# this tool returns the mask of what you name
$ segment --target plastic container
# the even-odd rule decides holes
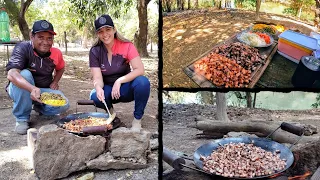
[[[320,72],[320,60],[312,56],[306,56],[302,57],[292,77],[291,81],[294,87],[307,88],[311,88],[316,80],[317,80]]]
[[[290,60],[298,64],[300,60],[298,60],[290,56],[283,53],[278,50],[277,52],[282,56],[285,57],[285,58]]]
[[[9,21],[9,17],[4,8],[3,7],[0,11],[0,40],[3,42],[9,42],[10,40],[10,36]]]
[[[315,51],[320,48],[319,47],[317,41],[317,39],[307,36],[303,34],[299,33],[289,30],[287,30],[279,35],[278,46],[278,50],[282,53],[287,55],[295,59],[299,60],[304,56],[308,56],[312,55],[313,51]]]

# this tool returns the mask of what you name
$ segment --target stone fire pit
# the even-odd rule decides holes
[[[150,146],[150,141],[151,133],[142,129],[141,132],[134,132],[129,129],[122,127],[112,131],[110,139],[107,140],[106,138],[99,135],[82,137],[69,133],[66,131],[53,124],[42,126],[39,130],[33,129],[28,130],[28,145],[31,149],[31,159],[35,172],[40,179],[51,180],[66,177],[73,172],[74,172],[86,169],[97,169],[101,170],[116,169],[139,169],[148,167],[147,160],[148,155],[151,151]]]

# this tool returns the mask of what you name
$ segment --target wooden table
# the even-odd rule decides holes
[[[237,33],[225,41],[221,43],[218,44],[208,51],[201,55],[190,63],[183,69],[187,76],[188,76],[198,85],[203,88],[212,87],[216,87],[214,84],[203,76],[199,74],[194,71],[194,63],[203,57],[207,56],[213,49],[224,44],[230,44],[235,42],[239,42],[236,37]],[[257,66],[256,70],[251,74],[251,80],[249,84],[248,88],[253,88],[259,80],[262,75],[270,63],[273,57],[277,50],[277,41],[275,41],[271,46],[263,48],[258,48],[259,50],[260,55],[265,56],[267,57],[264,65],[261,65]]]

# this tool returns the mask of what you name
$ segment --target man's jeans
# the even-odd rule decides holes
[[[15,117],[17,122],[28,121],[30,120],[30,114],[32,110],[32,104],[35,103],[31,98],[30,96],[30,92],[24,89],[22,89],[16,86],[12,83],[10,82],[9,86],[8,87],[8,92],[10,97],[13,101],[14,102],[13,106],[13,110],[12,112]],[[62,106],[56,106],[56,107],[38,103],[34,105],[37,106],[37,110],[44,115],[54,115],[59,114],[66,111],[69,107],[70,106],[68,101],[61,91],[57,90],[53,90],[49,88],[40,88],[41,92],[41,93],[46,92],[50,92],[58,94],[60,94],[65,98],[67,102],[66,105]],[[32,75],[30,71],[26,69],[25,69],[20,72],[20,73],[23,78],[27,80],[30,84],[35,85],[34,80]]]
[[[137,119],[141,119],[144,113],[145,108],[150,94],[150,83],[148,79],[144,76],[138,76],[138,77],[133,80],[133,81],[122,84],[120,88],[120,98],[117,100],[112,100],[111,92],[113,87],[109,85],[105,85],[103,89],[104,89],[105,100],[108,107],[109,108],[114,107],[111,105],[120,102],[130,102],[134,100],[135,101],[134,116]],[[105,108],[102,102],[97,98],[96,91],[97,90],[93,89],[90,94],[90,99],[94,101],[97,107],[105,109]]]

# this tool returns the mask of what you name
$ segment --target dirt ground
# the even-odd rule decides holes
[[[29,158],[29,151],[27,147],[26,135],[19,135],[14,132],[15,120],[12,114],[12,103],[4,89],[7,82],[6,76],[3,73],[4,69],[2,64],[0,64],[0,119],[0,142],[0,179],[7,180],[24,180],[26,179],[33,180],[37,179],[31,168]],[[68,114],[75,113],[76,105],[76,101],[82,99],[88,99],[90,92],[93,88],[90,78],[88,63],[88,51],[78,52],[70,52],[64,56],[67,66],[65,73],[59,84],[62,91],[70,101],[70,108],[63,116]],[[158,132],[158,122],[157,118],[158,110],[158,99],[157,95],[158,79],[158,65],[157,52],[153,51],[150,58],[143,58],[143,62],[145,66],[146,75],[151,82],[152,90],[145,112],[144,118],[142,121],[142,127],[152,132]],[[95,171],[95,180],[108,179],[158,179],[158,155],[157,151],[153,151],[153,160],[149,162],[149,167],[141,170],[125,170],[117,171],[113,170],[105,171]],[[134,102],[117,104],[114,106],[119,118],[130,128],[133,117]],[[43,125],[56,122],[60,117],[51,117],[39,116],[36,112],[32,111],[31,116],[31,126],[37,128]],[[94,108],[90,106],[80,106],[77,112],[93,112]],[[93,171],[86,171],[73,174],[63,180],[70,180],[84,174]],[[4,58],[2,54],[1,60]],[[100,110],[99,112],[104,112]]]
[[[214,45],[227,39],[231,36],[249,27],[255,20],[255,12],[240,10],[232,11],[208,9],[205,10],[177,12],[165,14],[163,18],[163,87],[181,87],[194,88],[198,87],[188,76],[184,74],[183,69],[185,67],[199,56],[211,49]],[[313,28],[311,25],[291,19],[287,17],[279,15],[265,13],[261,13],[260,17],[260,21],[282,24],[288,28],[298,30],[305,34],[309,35]]]
[[[193,154],[196,150],[200,146],[211,141],[211,139],[200,138],[196,135],[203,132],[190,126],[195,125],[195,120],[197,116],[202,116],[206,118],[214,120],[215,118],[216,107],[212,105],[184,104],[164,104],[163,109],[163,147],[177,154],[185,154],[192,158],[193,158]],[[314,125],[319,129],[320,127],[320,109],[306,110],[279,110],[275,111],[263,109],[235,108],[228,106],[228,116],[231,121],[240,121],[244,120],[248,121],[253,120],[276,121],[297,122]],[[201,177],[201,179],[212,179],[212,177],[200,174],[192,170],[184,168],[182,172],[176,171],[171,172],[172,168],[168,164],[163,161],[164,179],[180,179],[189,180]],[[187,161],[187,163],[191,163],[193,161]]]

